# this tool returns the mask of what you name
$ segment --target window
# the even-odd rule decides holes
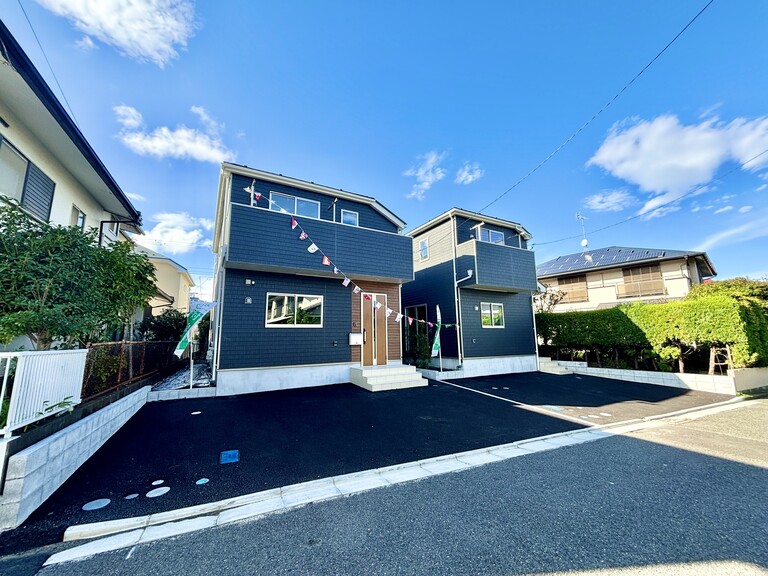
[[[341,223],[354,226],[358,226],[358,213],[353,211],[342,209],[341,212]]]
[[[414,319],[414,323],[410,324],[403,319],[403,326],[405,333],[404,343],[406,352],[415,352],[418,344],[417,339],[419,334],[428,334],[427,325],[427,307],[425,303],[421,305],[405,307],[405,315]]]
[[[286,294],[268,293],[266,300],[266,327],[285,327],[318,328],[322,327],[323,296]]]
[[[86,214],[73,205],[72,210],[71,225],[83,230],[85,229]]]
[[[419,241],[419,254],[421,262],[429,258],[429,250],[428,239],[423,239]]]
[[[501,232],[484,228],[480,228],[480,240],[484,242],[505,245],[504,234]]]
[[[497,303],[481,303],[480,307],[481,309],[482,328],[504,328],[504,321],[503,304]]]
[[[275,192],[270,192],[270,210],[318,219],[320,218],[320,203],[315,201]]]
[[[21,202],[27,172],[28,162],[17,150],[3,139],[0,143],[0,194],[13,198]]]
[[[665,294],[665,288],[659,264],[644,266],[622,269],[624,284],[617,286],[617,294],[619,298],[626,297],[661,295]]]
[[[586,281],[586,275],[579,275],[570,277],[558,279],[558,284],[557,288],[565,293],[565,295],[561,301],[563,303],[569,303],[588,302],[588,293]]]
[[[115,236],[118,234],[119,228],[119,222],[110,222],[109,225],[109,230],[111,234]]]

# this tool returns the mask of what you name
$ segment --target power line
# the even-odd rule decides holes
[[[39,47],[57,86],[64,101],[75,124],[79,127],[78,122],[67,99],[50,62],[48,58],[37,34],[20,0],[17,1]]]
[[[546,157],[502,193],[477,212],[481,215],[485,210],[500,200],[526,180],[546,164],[582,132],[608,108],[650,68],[715,1],[709,0],[699,11],[642,69],[595,113]],[[437,244],[447,238],[449,233],[433,242]],[[459,226],[464,224],[471,219],[466,218]]]
[[[768,147],[761,152],[748,160],[735,166],[720,177],[697,186],[688,192],[678,198],[669,201],[654,208],[650,213],[681,201],[686,198],[693,195],[700,190],[708,186],[714,182],[721,182],[726,178],[738,170],[743,168],[748,164],[768,153]],[[594,234],[620,225],[634,220],[648,214],[650,212],[643,212],[614,223],[587,232],[590,234]],[[581,237],[577,234],[550,241],[534,243],[530,246],[539,246],[552,244]]]

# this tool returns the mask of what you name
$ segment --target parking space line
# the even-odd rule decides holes
[[[569,416],[558,412],[523,403],[499,396],[449,382],[443,380],[442,383],[458,388],[507,402],[508,402],[524,409],[553,417],[570,421],[582,425],[589,424],[589,422],[583,419]]]

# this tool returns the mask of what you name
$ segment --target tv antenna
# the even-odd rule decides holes
[[[586,235],[584,222],[587,218],[580,212],[576,212],[576,219],[580,221],[581,225],[582,233],[582,241],[581,239],[582,253],[586,261],[592,264],[592,256],[586,252],[588,245],[588,241]]]

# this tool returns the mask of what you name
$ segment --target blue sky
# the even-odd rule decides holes
[[[34,35],[35,31],[80,128],[144,218],[145,244],[186,265],[198,283],[211,273],[213,258],[210,250],[220,161],[226,160],[375,197],[414,228],[453,206],[478,211],[496,200],[484,213],[522,223],[532,234],[537,263],[580,250],[581,212],[591,248],[614,245],[707,250],[721,278],[768,275],[768,153],[747,162],[768,148],[768,41],[765,34],[768,2],[715,0],[653,65],[543,166],[510,190],[600,110],[707,4],[708,0],[444,2],[194,2],[187,0],[21,0],[4,2],[0,15],[59,97],[63,100]]]

